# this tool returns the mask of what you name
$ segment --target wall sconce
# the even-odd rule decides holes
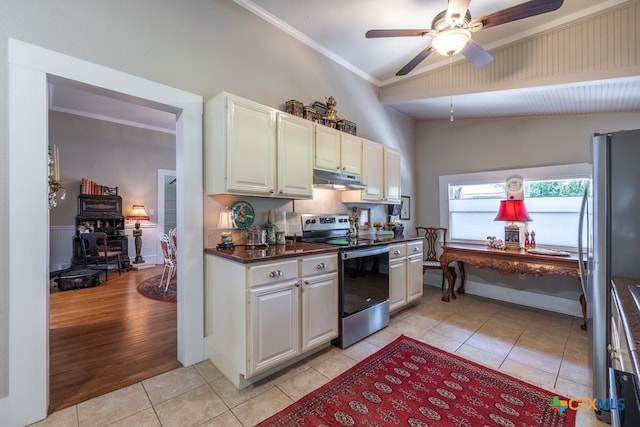
[[[59,150],[55,144],[48,147],[48,185],[49,189],[48,194],[48,205],[50,210],[56,207],[58,202],[58,192],[60,200],[64,200],[66,196],[66,189],[60,184],[60,172],[59,168],[60,164],[59,157]]]
[[[502,200],[497,214],[494,221],[507,221],[510,223],[505,226],[505,247],[520,248],[524,246],[522,229],[513,222],[527,222],[532,220],[529,216],[524,203],[524,200]]]
[[[228,207],[224,207],[226,208],[220,212],[219,216],[219,220],[217,228],[223,230],[221,234],[221,240],[217,247],[218,250],[225,249],[231,249],[235,246],[233,242],[232,233],[233,232],[229,231],[237,228],[233,217],[233,213]]]

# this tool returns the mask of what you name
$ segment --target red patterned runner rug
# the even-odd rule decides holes
[[[572,410],[559,411],[550,406],[556,394],[464,359],[408,337],[402,336],[328,383],[298,400],[288,407],[259,424],[261,426],[431,426],[549,426],[558,427],[575,425],[576,412]]]

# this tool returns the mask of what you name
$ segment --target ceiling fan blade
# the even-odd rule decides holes
[[[493,57],[486,50],[476,43],[471,39],[462,50],[461,52],[466,58],[470,62],[477,68],[483,67],[493,61]]]
[[[469,29],[474,31],[499,25],[542,14],[556,10],[562,6],[564,0],[531,0],[524,3],[513,6],[479,18],[473,19],[469,25]]]
[[[432,33],[432,30],[428,29],[390,29],[386,30],[370,30],[366,32],[365,37],[368,38],[396,37],[400,37],[423,36]]]
[[[451,24],[455,24],[462,25],[465,16],[469,6],[470,0],[449,0],[445,18],[447,23]]]
[[[400,70],[396,74],[396,76],[402,76],[407,74],[411,71],[424,60],[434,51],[433,47],[428,46],[415,57]]]

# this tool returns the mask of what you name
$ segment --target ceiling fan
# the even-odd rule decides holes
[[[445,56],[452,56],[460,52],[474,65],[479,68],[491,62],[493,58],[489,53],[471,39],[471,33],[484,29],[557,10],[562,5],[564,0],[531,0],[490,14],[473,20],[468,9],[470,0],[449,0],[447,9],[436,15],[432,22],[431,29],[376,29],[367,31],[365,38],[431,36],[432,40],[430,44],[400,70],[395,75],[400,76],[406,75],[431,54],[434,50]]]

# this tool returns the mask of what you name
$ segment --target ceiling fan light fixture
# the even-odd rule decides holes
[[[452,56],[460,52],[466,45],[471,38],[471,34],[468,30],[461,28],[455,28],[440,32],[432,41],[432,47],[439,53],[444,56]]]

